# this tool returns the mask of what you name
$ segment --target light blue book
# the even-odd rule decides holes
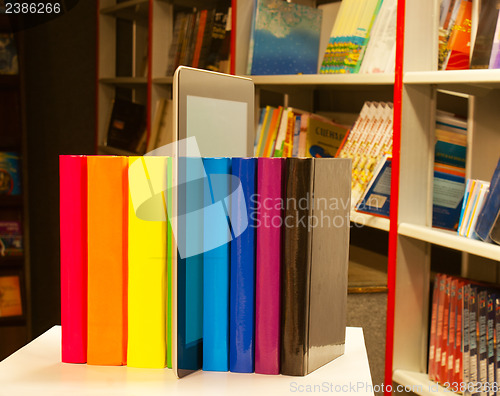
[[[228,371],[229,367],[229,286],[230,264],[230,249],[231,233],[229,216],[230,212],[230,190],[231,158],[204,158],[203,162],[207,176],[208,188],[204,188],[205,199],[203,237],[204,247],[210,248],[216,246],[210,250],[205,250],[203,254],[203,371]]]

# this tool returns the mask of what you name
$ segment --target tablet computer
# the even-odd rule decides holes
[[[203,332],[203,255],[202,251],[203,235],[201,225],[203,221],[203,190],[206,185],[203,180],[206,176],[200,157],[247,157],[253,155],[254,117],[254,85],[251,79],[180,66],[175,72],[173,85],[174,131],[178,139],[177,152],[177,171],[173,183],[177,186],[176,193],[177,199],[172,208],[177,215],[172,227],[177,236],[178,253],[172,261],[172,366],[177,377],[181,378],[197,370],[202,368]],[[199,152],[194,151],[183,142],[195,138]]]

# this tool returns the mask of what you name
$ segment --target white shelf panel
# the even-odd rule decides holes
[[[363,85],[367,84],[372,85],[394,85],[394,76],[393,72],[388,74],[321,74],[299,75],[275,75],[253,76],[245,76],[252,79],[255,85],[264,86],[280,86],[284,85],[305,86],[313,86],[315,87],[325,85]]]
[[[359,213],[355,211],[350,211],[350,221],[357,224],[361,226],[365,226],[375,228],[380,230],[389,231],[389,226],[390,224],[389,219],[370,215],[369,214]]]
[[[100,83],[118,86],[133,88],[137,88],[141,86],[146,86],[147,82],[147,77],[116,77],[114,78],[103,78],[99,79]]]
[[[406,84],[434,84],[443,89],[448,89],[452,91],[475,94],[481,94],[481,91],[487,91],[493,89],[500,89],[500,69],[490,70],[485,69],[477,70],[432,71],[428,72],[408,72],[403,75],[403,82]]]
[[[455,232],[449,231],[423,226],[405,223],[400,223],[398,229],[398,233],[402,235],[449,248],[465,252],[494,260],[500,261],[500,246],[460,236]]]
[[[397,392],[407,390],[421,396],[453,396],[455,393],[430,380],[426,373],[422,373],[403,370],[395,370],[393,376],[394,382],[401,385],[404,389],[392,388]]]
[[[139,19],[147,19],[149,11],[149,0],[130,0],[108,7],[103,8],[99,11],[102,15],[106,15],[113,16],[118,18],[134,20]]]

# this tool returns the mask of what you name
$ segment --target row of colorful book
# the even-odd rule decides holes
[[[476,179],[468,179],[466,184],[465,193],[461,209],[459,226],[458,227],[458,234],[470,238],[500,244],[500,158],[490,182]]]
[[[498,389],[497,384],[500,377],[500,350],[497,345],[500,335],[500,289],[496,286],[478,283],[471,280],[441,274],[437,274],[434,283],[432,298],[432,308],[430,329],[428,371],[430,379],[439,383],[451,391],[458,393],[479,394],[496,394]]]
[[[441,2],[439,25],[439,70],[487,69],[495,69],[500,68],[500,16],[497,1],[477,1],[478,12],[474,12],[474,5],[472,0],[445,0]]]
[[[186,184],[173,185],[174,174],[181,176],[186,170],[175,169],[173,159],[168,157],[60,156],[61,292],[62,362],[159,368],[172,367],[172,322],[174,267],[188,266],[186,248],[201,249],[194,257],[201,266],[199,295],[204,316],[192,321],[198,328],[185,330],[201,331],[203,340],[203,369],[207,370],[297,375],[305,375],[342,354],[345,340],[351,161],[346,159],[280,158],[218,158],[190,159],[202,168],[202,186],[193,188]],[[197,217],[203,212],[201,223],[181,228],[181,218],[190,214],[191,208]],[[173,217],[177,219],[178,235],[172,223]],[[178,200],[174,199],[174,190],[179,192]],[[177,205],[179,216],[172,212]]]
[[[226,73],[230,73],[231,17],[230,1],[220,1],[218,7],[211,9],[204,9],[192,12],[178,12],[175,17],[173,36],[168,55],[168,62],[167,75],[172,75],[176,68],[181,65]]]

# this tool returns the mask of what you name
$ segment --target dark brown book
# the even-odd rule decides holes
[[[144,105],[117,98],[113,101],[113,106],[108,129],[106,145],[112,147],[136,153],[141,153],[141,142],[145,134],[146,120],[146,109]]]
[[[490,232],[490,237],[492,241],[498,244],[500,244],[500,212],[498,212],[496,219]]]
[[[304,376],[344,353],[346,320],[347,280],[349,237],[349,216],[351,184],[351,159],[313,158],[286,158],[286,182],[282,272],[281,357],[281,373],[287,375]]]

